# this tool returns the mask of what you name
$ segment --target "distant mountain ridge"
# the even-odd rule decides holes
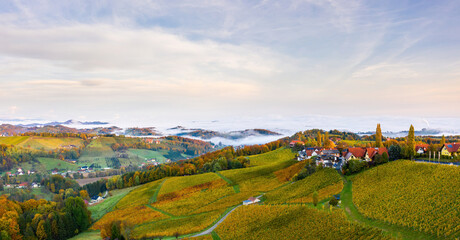
[[[22,124],[18,124],[15,126],[30,127],[51,126],[64,125],[106,125],[110,124],[108,122],[96,121],[80,121],[69,119],[71,120],[69,120],[62,122],[56,121],[45,123],[36,123]]]

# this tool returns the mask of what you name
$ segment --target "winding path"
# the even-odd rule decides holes
[[[228,216],[229,215],[237,208],[243,205],[241,204],[236,206],[226,214],[217,222],[211,227],[204,231],[195,235],[191,236],[192,237],[196,237],[205,235],[209,234],[221,224]]]

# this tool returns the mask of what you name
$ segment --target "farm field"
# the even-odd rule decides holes
[[[353,184],[353,201],[360,213],[369,218],[376,219],[392,224],[414,229],[414,230],[434,235],[440,238],[460,238],[460,216],[459,212],[460,206],[459,196],[460,182],[460,168],[456,167],[431,164],[417,163],[399,160],[377,167],[359,174],[352,178]]]
[[[28,137],[25,141],[21,141],[21,142],[15,145],[20,147],[39,150],[43,149],[44,150],[51,150],[55,149],[60,148],[67,145],[76,145],[74,146],[79,147],[83,146],[83,140],[79,138],[65,137],[58,138],[56,137],[42,137],[35,136],[31,137]]]
[[[268,204],[297,203],[301,203],[312,202],[312,195],[314,191],[318,191],[319,199],[323,199],[342,192],[343,184],[340,176],[335,169],[325,168],[299,181],[287,185],[265,194],[266,202]]]
[[[383,235],[382,231],[377,229],[350,222],[346,218],[345,214],[340,210],[334,210],[331,212],[318,210],[307,206],[295,205],[291,206],[281,205],[272,206],[266,205],[252,205],[240,207],[230,214],[229,216],[215,231],[221,239],[246,239],[250,240],[267,239],[391,239],[390,237]]]
[[[25,141],[30,137],[28,136],[13,136],[9,137],[0,137],[0,144],[13,145],[17,145]]]
[[[38,157],[40,158],[37,158],[38,162],[25,162],[21,163],[16,167],[11,170],[13,172],[17,171],[18,167],[21,167],[24,171],[33,170],[37,171],[38,173],[47,174],[51,173],[52,170],[56,168],[60,171],[69,170],[77,170],[81,167],[79,166],[59,159]]]
[[[165,162],[167,158],[164,155],[168,153],[165,151],[155,151],[144,149],[129,149],[128,151],[130,155],[135,156],[137,156],[143,160],[154,159],[158,162],[160,163],[164,163]]]
[[[98,164],[103,168],[108,167],[106,160],[106,158],[116,157],[116,153],[112,150],[111,145],[117,142],[113,137],[101,137],[94,140],[83,150],[78,162],[81,166],[85,165],[89,166],[94,163],[94,164]]]

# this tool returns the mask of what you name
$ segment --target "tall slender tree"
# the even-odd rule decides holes
[[[320,131],[318,131],[317,134],[317,143],[320,148],[322,145],[322,135]]]
[[[407,138],[406,145],[407,143],[407,155],[412,159],[413,156],[415,156],[415,134],[413,125],[411,125],[409,131]]]
[[[382,135],[381,128],[380,124],[377,124],[376,132],[375,137],[376,143],[375,141],[376,147],[382,148],[380,147],[383,147],[382,139]]]
[[[446,142],[445,137],[443,134],[442,136],[440,144],[442,148],[443,147],[445,143]]]

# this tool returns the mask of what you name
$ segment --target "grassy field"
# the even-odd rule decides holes
[[[137,187],[126,188],[124,189],[114,190],[110,192],[111,196],[104,200],[103,202],[96,205],[90,206],[87,208],[91,211],[91,215],[94,220],[98,220],[99,219],[107,213],[113,210],[114,208],[119,202],[122,199],[129,193],[139,187],[140,186],[135,186]]]
[[[107,167],[106,158],[116,157],[115,153],[110,146],[116,142],[115,138],[109,137],[101,137],[92,141],[82,152],[81,156],[78,161],[79,165],[90,165],[94,163],[99,164],[102,168]]]
[[[282,148],[262,154],[250,156],[248,158],[250,161],[251,166],[257,166],[270,164],[278,162],[281,162],[289,160],[294,159],[295,155],[295,153],[293,153],[291,149],[287,148]]]
[[[100,235],[100,231],[96,230],[90,230],[83,232],[69,239],[72,240],[98,240],[102,239]]]
[[[287,185],[265,194],[266,202],[268,204],[297,203],[301,203],[312,202],[312,195],[314,191],[318,192],[320,200],[329,197],[342,191],[343,184],[340,176],[336,170],[328,168],[325,168],[299,181]]]
[[[155,151],[144,149],[130,149],[127,151],[131,154],[129,155],[137,156],[140,158],[144,160],[154,159],[158,162],[163,163],[165,162],[167,158],[163,156],[166,154],[166,151]]]
[[[65,137],[61,138],[51,137],[44,137],[32,136],[34,137],[29,137],[24,141],[22,141],[14,146],[39,150],[43,149],[44,150],[51,150],[55,149],[60,148],[67,145],[74,145],[78,147],[83,146],[83,140],[79,138],[73,138],[69,137],[69,138]]]
[[[391,239],[383,234],[382,231],[375,228],[368,227],[348,221],[345,215],[341,210],[327,211],[322,211],[306,206],[296,205],[292,206],[278,205],[274,206],[262,205],[241,206],[229,215],[229,216],[215,231],[221,239],[245,239],[249,240],[270,239],[351,239]]]
[[[34,170],[42,174],[49,174],[52,170],[56,168],[60,171],[69,170],[77,170],[81,167],[79,165],[73,164],[62,160],[51,158],[44,158],[41,157],[37,158],[38,162],[25,162],[21,163],[16,167],[11,170],[12,172],[16,172],[18,168],[19,167],[20,167],[26,172],[29,170]]]
[[[446,166],[433,164],[417,163],[409,161],[395,161],[366,171],[352,178],[353,184],[353,201],[360,213],[369,218],[400,226],[411,228],[417,231],[435,235],[441,238],[460,238],[460,203],[459,198],[460,180],[460,168],[453,166]]]
[[[56,168],[60,170],[78,170],[80,167],[81,166],[57,159],[49,158],[38,158],[38,160],[43,167],[44,167],[46,171],[49,171]]]
[[[10,137],[0,137],[0,144],[13,145],[17,145],[25,141],[30,137],[27,136],[14,136]]]

